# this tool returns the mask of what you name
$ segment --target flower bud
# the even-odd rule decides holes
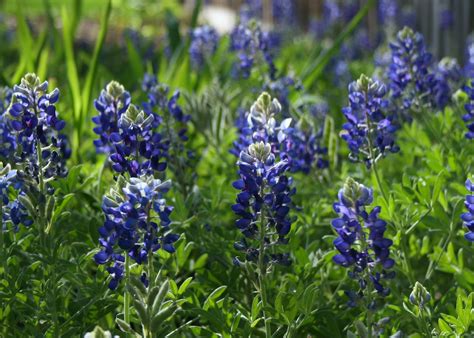
[[[431,298],[430,294],[422,284],[417,281],[409,297],[410,302],[414,305],[421,307],[423,307],[425,303],[429,302]]]

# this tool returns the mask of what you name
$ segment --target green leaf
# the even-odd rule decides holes
[[[260,321],[264,319],[260,317],[260,318],[255,319],[251,324],[251,328],[255,328]]]
[[[137,80],[142,78],[144,73],[144,67],[142,59],[139,53],[138,53],[129,37],[127,35],[126,40],[126,44],[128,56],[130,61],[131,69],[135,79]]]
[[[78,129],[78,125],[82,122],[80,118],[81,108],[81,93],[79,80],[75,57],[73,40],[74,42],[73,28],[70,15],[65,4],[61,8],[61,15],[63,26],[63,46],[65,51],[67,76],[73,104],[74,126]]]
[[[169,279],[169,284],[171,291],[172,294],[174,295],[178,295],[178,287],[175,281],[171,279],[170,281]]]
[[[261,310],[261,304],[259,295],[256,295],[253,299],[252,303],[251,314],[251,319],[254,320],[258,318]]]
[[[51,223],[54,224],[62,213],[64,209],[69,203],[75,195],[76,194],[71,193],[64,196],[60,204],[54,209],[51,219]]]
[[[182,295],[187,289],[187,288],[193,279],[193,277],[189,277],[181,284],[178,290],[178,295]]]
[[[210,306],[214,306],[215,305],[215,301],[224,293],[227,288],[228,287],[224,285],[215,289],[208,297],[204,303],[203,309],[205,310],[209,309]]]
[[[116,322],[120,329],[121,330],[124,332],[129,333],[134,333],[135,335],[135,332],[128,323],[127,323],[123,320],[119,318],[116,318]]]
[[[18,195],[18,199],[23,206],[27,209],[28,213],[31,217],[35,219],[37,216],[36,208],[34,206],[31,200],[28,196],[19,194],[21,195]]]
[[[361,321],[357,320],[354,323],[354,325],[357,331],[358,335],[358,337],[365,338],[365,337],[369,337],[368,330],[368,329]]]
[[[146,288],[140,279],[133,276],[131,276],[129,280],[130,283],[133,288],[134,293],[141,299],[139,300],[145,301],[147,293],[147,289]]]
[[[137,313],[142,323],[148,323],[149,321],[148,312],[147,314],[146,306],[141,300],[137,298],[133,298],[132,300],[133,306]]]
[[[97,40],[94,49],[93,55],[90,64],[89,62],[88,70],[84,86],[82,93],[82,98],[81,109],[83,110],[81,113],[81,117],[83,123],[79,124],[81,128],[84,122],[90,120],[86,117],[90,109],[91,101],[91,97],[93,89],[93,85],[95,80],[97,76],[97,71],[99,60],[100,54],[107,34],[110,15],[112,9],[112,5],[111,0],[108,0],[105,10],[101,18],[101,25]],[[83,132],[79,129],[79,133]]]
[[[172,305],[162,310],[159,313],[154,316],[151,322],[151,326],[152,332],[154,332],[158,330],[161,324],[162,326],[164,321],[171,316],[176,309],[176,305]]]
[[[164,299],[168,292],[169,288],[169,280],[166,280],[161,287],[156,297],[153,302],[152,311],[153,314],[158,313],[162,305],[162,303]]]
[[[18,1],[16,10],[17,32],[21,47],[19,51],[20,53],[20,58],[18,66],[12,78],[12,83],[18,83],[25,72],[34,72],[34,63],[32,50],[33,46],[33,38],[25,17],[23,14],[23,8]]]

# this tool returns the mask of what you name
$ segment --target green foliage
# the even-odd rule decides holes
[[[296,188],[294,218],[288,247],[292,260],[291,267],[274,267],[266,273],[267,305],[258,292],[257,271],[232,265],[232,259],[237,253],[232,244],[241,236],[234,225],[235,217],[230,208],[237,195],[231,184],[238,176],[235,156],[228,153],[237,137],[235,122],[238,108],[249,109],[265,82],[261,69],[255,69],[248,79],[234,78],[231,74],[235,55],[229,52],[229,37],[223,37],[215,54],[199,72],[191,69],[187,28],[197,26],[202,1],[196,1],[191,17],[183,20],[180,7],[174,2],[137,1],[136,9],[129,1],[31,1],[30,7],[6,1],[5,13],[15,16],[17,38],[0,50],[0,83],[11,86],[27,71],[34,71],[62,90],[58,110],[67,122],[66,132],[72,143],[73,158],[68,161],[68,177],[52,182],[54,193],[39,201],[28,195],[18,197],[31,216],[47,220],[46,227],[7,227],[0,238],[0,336],[66,337],[124,335],[150,337],[263,337],[266,317],[274,337],[369,337],[372,330],[384,338],[401,334],[412,337],[432,336],[461,337],[473,335],[474,260],[471,245],[465,239],[460,215],[464,211],[465,179],[473,173],[474,147],[464,136],[461,106],[449,106],[442,112],[426,111],[427,118],[404,124],[396,134],[402,152],[385,157],[378,164],[381,180],[364,167],[347,161],[348,149],[339,136],[342,123],[341,107],[347,103],[347,83],[336,86],[325,70],[343,42],[348,41],[375,1],[369,1],[328,48],[305,35],[285,42],[275,61],[280,76],[296,72],[306,85],[299,91],[291,90],[289,114],[295,121],[305,116],[302,106],[324,99],[329,102],[329,112],[322,122],[322,145],[327,148],[329,169],[312,169],[309,174],[292,174]],[[166,199],[174,206],[172,227],[181,235],[174,254],[159,251],[152,270],[159,271],[146,288],[136,277],[116,291],[108,290],[108,271],[94,263],[93,257],[98,251],[98,228],[103,224],[102,197],[114,183],[115,178],[104,155],[96,154],[92,141],[95,137],[92,131],[93,102],[106,82],[116,79],[132,89],[133,102],[139,103],[147,99],[139,88],[142,76],[149,71],[157,72],[159,81],[183,92],[180,103],[185,113],[191,115],[188,146],[194,153],[192,188],[185,193],[177,189],[170,189]],[[344,292],[357,286],[344,269],[333,263],[335,235],[330,225],[335,216],[332,206],[348,175],[374,189],[374,204],[382,207],[381,218],[388,222],[387,236],[393,240],[396,277],[388,283],[392,293],[374,310],[373,327],[367,326],[365,309],[349,309]],[[160,40],[158,50],[148,60],[130,37],[124,38],[122,45],[116,40],[128,12],[132,21],[152,19],[151,41]],[[417,282],[422,284],[432,296],[423,308],[411,303],[409,297]],[[88,47],[79,45],[80,26],[97,23]],[[373,71],[372,59],[352,62],[350,68],[354,73]],[[131,297],[131,322],[125,321],[123,303],[125,291]],[[134,264],[131,270],[139,274],[146,270]],[[37,25],[35,17],[42,15],[44,25]]]

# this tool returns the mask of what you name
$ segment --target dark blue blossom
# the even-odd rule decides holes
[[[20,202],[18,198],[11,200],[8,204],[4,206],[3,215],[3,222],[9,222],[13,225],[12,230],[16,232],[19,228],[20,224],[28,227],[32,225],[34,221],[33,220],[28,213],[25,207]],[[25,196],[24,192],[20,191],[19,194]]]
[[[334,210],[340,217],[332,221],[332,225],[338,236],[334,241],[335,248],[340,252],[333,257],[333,261],[337,264],[351,269],[349,276],[358,281],[360,289],[359,296],[362,296],[370,282],[379,295],[384,296],[388,295],[390,290],[382,285],[382,279],[393,278],[393,273],[386,271],[393,267],[395,262],[390,256],[390,248],[393,243],[390,239],[384,237],[387,223],[379,218],[380,207],[375,207],[369,212],[365,208],[373,202],[373,194],[372,190],[348,178],[343,188],[338,193],[338,202],[334,204]]]
[[[287,129],[286,136],[282,143],[281,158],[289,160],[290,172],[302,172],[308,174],[314,166],[319,169],[327,168],[329,164],[327,160],[327,148],[321,144],[324,131],[324,125],[328,109],[327,102],[321,102],[313,104],[308,107],[302,107],[303,111],[307,109],[309,114],[307,115],[301,115],[300,119],[295,127]]]
[[[219,37],[215,29],[209,26],[205,25],[205,26],[196,27],[190,32],[191,37],[191,41],[189,51],[191,62],[195,69],[199,69],[203,67],[206,62],[215,52],[219,41]]]
[[[281,25],[285,25],[290,26],[297,22],[296,13],[296,4],[294,0],[272,0],[272,10],[273,20],[275,24]]]
[[[16,145],[16,138],[10,129],[8,123],[8,119],[5,114],[10,103],[12,96],[12,90],[7,87],[0,87],[0,158],[9,159],[13,156]]]
[[[230,49],[237,53],[238,61],[234,67],[234,72],[244,78],[248,78],[254,66],[260,67],[264,64],[266,64],[268,68],[268,73],[271,79],[274,79],[276,74],[276,69],[273,61],[274,57],[273,54],[279,43],[278,39],[272,33],[264,32],[256,21],[250,21],[246,23],[241,23],[231,32],[230,39],[231,37]]]
[[[8,123],[12,134],[16,137],[16,149],[14,159],[17,169],[21,169],[21,176],[24,178],[33,179],[38,185],[43,179],[50,180],[56,177],[63,177],[68,173],[65,162],[70,156],[70,150],[67,144],[67,137],[59,132],[65,127],[65,121],[59,118],[55,105],[59,97],[59,92],[57,88],[48,94],[48,81],[42,82],[34,73],[23,76],[20,85],[14,85],[12,101],[7,114],[9,119]]]
[[[170,97],[169,94],[170,91],[168,86],[163,83],[159,83],[155,75],[151,74],[145,74],[142,84],[142,89],[147,95],[148,100],[142,104],[144,111],[148,114],[154,116],[153,128],[157,128],[163,123],[163,119],[166,119],[170,127],[175,127],[172,120],[179,124],[177,132],[182,140],[187,140],[186,133],[186,128],[185,124],[191,119],[190,115],[184,114],[182,108],[177,102],[180,96],[180,91],[176,90]]]
[[[3,206],[7,204],[8,204],[9,200],[8,195],[8,190],[11,185],[15,182],[17,174],[17,170],[12,170],[10,165],[8,163],[5,167],[0,161],[0,204]]]
[[[269,92],[274,97],[279,101],[282,106],[284,112],[288,112],[290,108],[289,96],[292,89],[297,91],[302,89],[302,85],[299,79],[292,76],[283,76],[278,78],[274,80],[266,81],[262,89]]]
[[[241,190],[232,209],[239,218],[236,222],[236,226],[247,239],[237,243],[233,246],[238,250],[245,252],[247,261],[256,262],[260,254],[260,246],[256,247],[247,241],[263,244],[264,250],[273,245],[288,243],[287,236],[291,229],[292,220],[289,215],[291,207],[291,196],[295,193],[295,189],[291,187],[292,179],[287,177],[285,173],[288,169],[288,161],[275,162],[275,156],[272,152],[270,143],[258,142],[250,145],[247,150],[241,152],[238,163],[240,179],[233,183],[234,188]],[[278,262],[286,265],[290,263],[288,254],[272,255],[264,253],[266,262]],[[234,260],[238,264],[238,259]]]
[[[454,16],[452,10],[448,9],[443,9],[439,14],[439,23],[440,27],[442,30],[446,30],[452,28],[454,24]]]
[[[126,91],[122,85],[115,81],[111,81],[102,91],[98,99],[94,101],[95,108],[99,112],[98,116],[93,117],[92,121],[98,126],[94,128],[94,132],[99,135],[99,139],[94,141],[97,151],[96,152],[109,154],[113,148],[112,142],[109,137],[113,133],[117,133],[119,129],[118,124],[119,118],[129,107],[131,100],[130,94]]]
[[[400,149],[395,145],[394,133],[396,128],[392,123],[390,116],[385,116],[383,110],[387,107],[388,103],[384,98],[386,90],[384,85],[363,75],[356,81],[352,82],[349,86],[349,106],[342,109],[347,121],[343,126],[342,137],[348,144],[350,151],[350,158],[355,161],[361,160],[365,162],[368,168],[376,161],[387,152],[396,152]]]
[[[398,5],[397,1],[391,0],[379,0],[377,9],[378,11],[378,17],[380,21],[380,23],[386,25],[391,24],[391,25],[395,24],[398,18],[400,8],[399,7],[399,3]]]
[[[278,100],[271,97],[268,93],[264,92],[259,97],[252,106],[249,112],[241,111],[241,115],[237,121],[239,130],[239,139],[234,142],[234,148],[230,152],[239,157],[241,152],[254,142],[264,142],[270,144],[273,152],[279,153],[280,144],[285,138],[291,123],[291,118],[284,119],[278,126],[276,118],[281,114],[282,108]]]
[[[435,83],[434,75],[430,69],[432,61],[432,56],[426,49],[423,37],[420,33],[416,33],[410,28],[406,27],[398,32],[396,40],[389,45],[392,51],[392,60],[389,69],[389,73],[391,96],[401,113],[406,118],[411,118],[408,111],[418,111],[425,106],[433,105],[433,90]]]
[[[171,253],[175,251],[173,243],[180,237],[170,232],[170,215],[173,208],[167,205],[163,195],[169,188],[171,183],[169,181],[163,182],[150,176],[143,176],[135,178],[131,178],[127,181],[121,176],[118,181],[116,189],[111,189],[110,194],[104,197],[102,207],[106,217],[104,224],[99,230],[102,249],[94,257],[97,264],[108,264],[107,270],[112,277],[108,287],[115,290],[124,274],[124,265],[125,259],[124,255],[128,255],[132,259],[139,264],[146,263],[159,248]]]
[[[262,18],[263,8],[262,0],[245,0],[242,5],[239,11],[239,18],[241,23],[246,23],[252,20],[253,19],[260,19]]]
[[[20,204],[17,198],[12,200],[10,197],[10,190],[16,190],[17,194],[25,195],[21,190],[22,183],[17,174],[17,170],[11,169],[10,163],[4,166],[0,162],[0,216],[2,227],[0,231],[4,231],[6,228],[6,223],[10,222],[13,226],[13,231],[17,231],[20,224],[24,224],[26,226],[30,226],[33,222],[31,218],[28,215],[24,206]]]
[[[460,82],[462,78],[462,71],[456,59],[452,58],[444,57],[438,64],[435,70],[435,78],[434,85],[433,89],[434,101],[436,105],[439,109],[443,110],[450,101],[452,96],[456,90],[460,88]]]
[[[110,133],[110,140],[115,148],[110,154],[110,160],[112,163],[112,168],[119,173],[127,172],[133,177],[140,176],[145,173],[150,173],[154,171],[164,171],[167,165],[165,160],[166,152],[166,146],[162,141],[162,135],[154,131],[152,127],[154,119],[154,115],[147,115],[143,110],[139,110],[135,105],[131,104],[125,112],[120,115],[118,123],[118,131]]]
[[[320,146],[320,140],[322,136],[322,131],[321,127],[324,122],[324,116],[316,116],[316,113],[306,119],[313,122],[308,124],[302,119],[297,126],[291,127],[292,119],[287,118],[278,123],[277,119],[281,114],[282,107],[277,99],[272,99],[268,93],[263,92],[251,108],[249,113],[239,109],[239,115],[236,121],[236,126],[238,130],[238,139],[234,142],[234,146],[230,152],[236,156],[240,156],[241,152],[246,150],[248,146],[255,142],[262,142],[270,144],[273,153],[283,159],[287,160],[291,172],[302,172],[307,173],[315,166],[320,169],[327,167],[328,164],[324,157],[327,152],[327,148]],[[318,127],[313,123],[321,123]]]
[[[474,80],[471,80],[471,85],[465,85],[463,89],[466,93],[468,97],[468,100],[464,107],[466,111],[466,115],[465,113],[462,118],[466,124],[468,130],[464,136],[468,139],[474,139]]]
[[[465,205],[468,211],[462,214],[461,218],[465,227],[466,227],[468,231],[465,235],[466,239],[471,242],[474,242],[474,186],[469,178],[465,183],[466,188],[470,194],[466,195]]]
[[[289,132],[283,143],[283,148],[281,152],[281,158],[289,160],[290,170],[292,172],[301,172],[308,174],[315,165],[319,169],[325,168],[328,166],[328,162],[324,157],[327,153],[327,148],[321,147],[319,144],[319,137],[310,129],[304,130],[295,126]]]
[[[465,77],[469,79],[474,79],[474,37],[470,36],[472,37],[468,38],[466,49],[466,55],[465,60],[466,60],[464,69]]]
[[[154,120],[152,126],[154,130],[159,132],[162,138],[162,156],[167,158],[169,168],[174,173],[175,177],[174,183],[178,186],[183,194],[187,194],[193,183],[195,176],[195,171],[193,167],[194,154],[186,143],[188,140],[188,126],[191,116],[185,113],[179,103],[180,91],[176,90],[170,97],[169,92],[169,87],[165,84],[158,82],[156,76],[146,75],[142,84],[143,90],[147,93],[148,101],[142,104],[144,111],[149,115],[153,116]]]

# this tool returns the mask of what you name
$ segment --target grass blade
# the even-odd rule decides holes
[[[342,44],[355,30],[359,24],[366,15],[370,9],[375,3],[375,0],[368,0],[366,3],[359,11],[356,15],[338,36],[334,41],[331,47],[327,49],[320,53],[315,62],[310,65],[304,73],[303,77],[302,75],[304,86],[309,89],[315,81],[322,73],[325,67],[330,61],[333,56],[337,53],[340,48]]]
[[[82,95],[81,111],[80,115],[81,123],[78,125],[79,129],[80,137],[81,137],[83,128],[83,124],[90,122],[87,115],[90,110],[91,99],[93,88],[94,83],[97,76],[98,63],[100,54],[107,34],[110,15],[112,8],[111,0],[109,0],[106,7],[101,19],[101,25],[98,37],[96,41],[92,58],[88,68],[88,73],[87,73]]]

